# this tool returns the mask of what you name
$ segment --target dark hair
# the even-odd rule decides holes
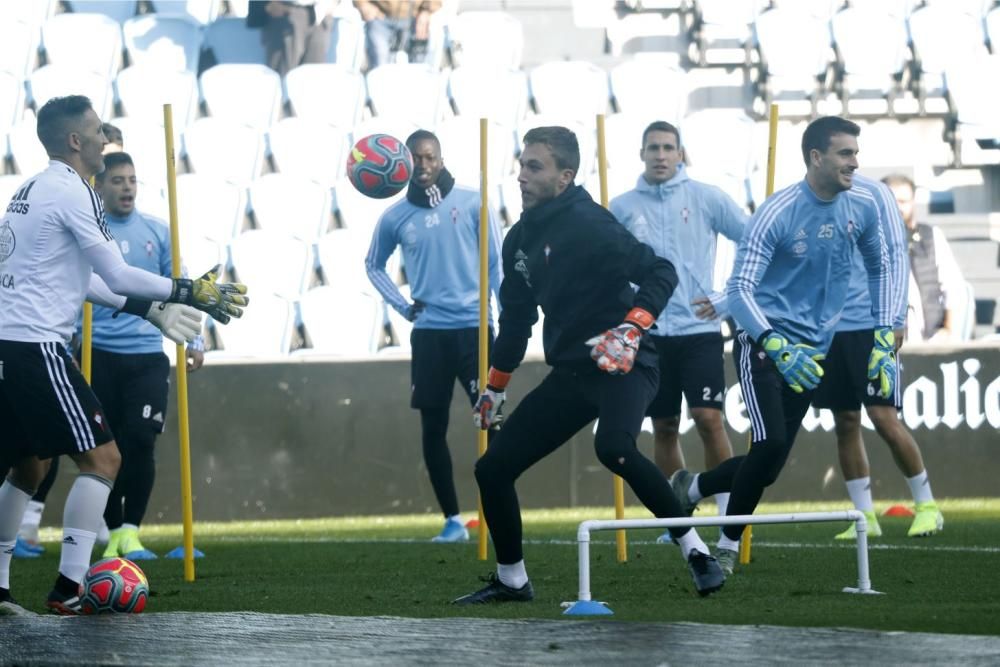
[[[566,127],[558,126],[544,126],[531,129],[524,135],[523,142],[525,146],[532,144],[542,144],[548,146],[551,151],[559,169],[570,169],[575,173],[579,170],[580,160],[579,144],[576,135]]]
[[[840,134],[848,134],[855,137],[860,136],[861,128],[856,123],[837,116],[826,116],[818,118],[810,123],[803,134],[801,148],[804,161],[807,167],[810,163],[810,153],[813,148],[823,153],[828,149],[833,135]]]
[[[415,150],[417,144],[422,141],[430,141],[434,142],[438,149],[439,154],[441,148],[439,139],[435,134],[427,130],[419,129],[410,134],[405,143],[407,147],[411,152]]]
[[[679,130],[669,122],[659,120],[651,123],[644,129],[642,136],[642,144],[641,148],[645,149],[645,144],[648,134],[652,132],[657,131],[672,133],[675,135],[679,149],[681,143]]]
[[[96,182],[103,182],[106,176],[112,169],[125,165],[135,166],[130,154],[123,152],[117,152],[109,153],[104,156],[104,170],[95,175]]]
[[[116,126],[106,122],[102,124],[102,131],[110,144],[112,143],[120,145],[124,145],[123,135],[122,131]]]
[[[70,132],[76,130],[72,125],[87,111],[93,109],[92,103],[86,96],[78,95],[52,98],[42,106],[37,115],[37,123],[36,132],[39,139],[48,154],[60,154],[64,150],[66,139]]]
[[[882,178],[881,182],[890,188],[894,186],[903,185],[907,185],[915,194],[916,190],[914,181],[909,177],[900,173],[892,173]]]

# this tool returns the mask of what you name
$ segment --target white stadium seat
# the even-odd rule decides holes
[[[278,172],[308,179],[329,187],[345,175],[345,166],[350,143],[349,131],[318,121],[293,117],[283,119],[271,126],[268,135],[272,157]]]
[[[63,13],[46,20],[42,27],[42,43],[49,64],[70,65],[78,69],[92,71],[111,79],[121,64],[123,44],[121,26],[117,21],[103,14],[89,14]]]
[[[285,77],[285,84],[289,101],[292,109],[297,117],[345,127],[350,127],[360,120],[366,99],[365,79],[361,74],[337,64],[305,64],[290,70]]]
[[[331,209],[329,199],[329,189],[313,181],[283,173],[272,173],[263,176],[252,183],[249,189],[250,204],[258,228],[289,234],[308,243],[314,242],[325,229],[331,218]]]
[[[198,115],[198,95],[197,80],[194,72],[178,70],[163,70],[153,65],[132,65],[119,73],[115,81],[118,98],[126,116],[143,120],[163,124],[163,104],[171,103],[173,123],[175,128],[182,129]]]
[[[249,126],[236,124],[231,121],[213,117],[197,119],[184,130],[184,141],[185,151],[193,172],[204,175],[210,175],[242,185],[247,185],[259,175],[264,157],[264,141],[262,132]]]
[[[323,354],[354,357],[365,357],[375,354],[384,321],[382,303],[374,298],[359,291],[331,286],[320,286],[307,291],[299,302],[301,318],[312,347],[310,354]],[[344,326],[347,321],[351,326]]]
[[[199,77],[202,95],[211,117],[221,119],[231,123],[242,124],[265,131],[278,117],[282,103],[282,93],[281,80],[278,74],[264,65],[246,64],[221,64],[207,70]]]
[[[230,258],[239,280],[247,285],[256,294],[275,294],[290,299],[295,299],[304,291],[312,274],[312,251],[308,244],[288,234],[270,230],[259,229],[244,232],[230,242]]]
[[[125,46],[132,65],[149,65],[161,69],[197,72],[203,36],[203,27],[193,19],[186,16],[163,16],[156,14],[148,14],[127,20],[122,26]]]
[[[198,174],[184,174],[177,177],[177,193],[178,217],[182,232],[182,238],[192,236],[201,236],[214,240],[225,247],[238,234],[243,223],[246,207],[245,191],[241,187],[217,177]]]

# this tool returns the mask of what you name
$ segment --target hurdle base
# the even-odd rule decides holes
[[[614,612],[603,602],[590,600],[579,600],[572,602],[564,602],[561,606],[565,608],[563,615],[593,616],[602,615],[613,615]]]
[[[884,595],[884,593],[875,590],[870,588],[868,589],[862,589],[855,587],[843,587],[842,592],[846,593],[866,595]]]

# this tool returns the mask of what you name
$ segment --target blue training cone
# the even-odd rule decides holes
[[[565,615],[591,616],[604,615],[613,615],[614,612],[603,602],[588,600],[579,600],[571,603],[562,603],[567,609],[562,613]]]
[[[179,546],[165,554],[164,558],[173,559],[183,559],[185,555],[184,546]],[[194,558],[201,558],[206,555],[198,549],[194,547],[193,552]]]

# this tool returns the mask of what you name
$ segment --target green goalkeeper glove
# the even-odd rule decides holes
[[[768,356],[773,360],[777,369],[791,389],[797,393],[801,393],[805,390],[812,390],[817,387],[823,374],[823,370],[818,362],[826,356],[811,346],[804,344],[791,345],[788,341],[775,332],[771,332],[764,339],[761,344]]]
[[[217,265],[197,280],[183,278],[175,279],[172,294],[167,301],[186,304],[206,313],[222,324],[228,323],[232,317],[242,317],[244,307],[248,304],[247,289],[246,285],[239,283],[216,283],[221,266]]]
[[[895,353],[895,336],[893,330],[888,327],[874,329],[874,344],[869,358],[868,369],[868,380],[877,381],[879,389],[879,395],[885,398],[892,396],[895,388],[897,373],[897,365]]]

